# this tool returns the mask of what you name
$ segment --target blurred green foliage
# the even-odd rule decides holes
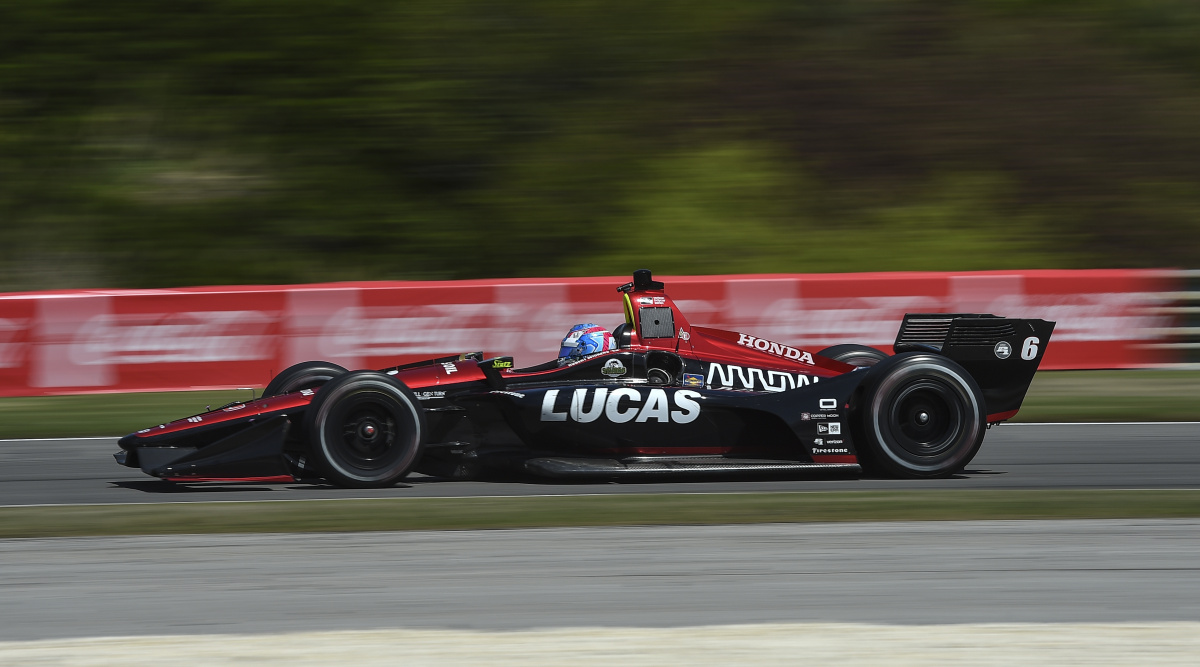
[[[767,0],[638,3],[621,0],[464,0],[300,3],[275,0],[178,0],[169,3],[8,0],[0,5],[0,290],[409,278],[622,274],[643,264],[663,273],[1198,265],[1200,237],[1200,8],[1193,0]]]

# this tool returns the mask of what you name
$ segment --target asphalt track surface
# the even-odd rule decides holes
[[[764,623],[858,623],[914,625],[913,632],[951,632],[946,623],[1155,623],[1200,620],[1200,520],[1094,521],[945,522],[633,527],[283,535],[228,535],[0,540],[4,603],[0,608],[0,641],[106,636],[242,634],[397,628],[491,630],[597,627],[661,628]]]
[[[115,438],[0,441],[0,505],[187,502],[192,501],[323,499],[374,497],[442,497],[649,493],[695,493],[917,489],[1007,489],[1126,488],[1159,489],[1200,488],[1200,423],[1148,423],[1140,424],[1012,424],[990,429],[977,456],[965,472],[951,479],[927,480],[856,479],[813,477],[797,479],[737,479],[635,483],[462,482],[413,477],[395,488],[364,491],[303,484],[177,484],[160,481],[116,464],[111,455],[118,450]]]
[[[946,632],[947,623],[1083,623],[1200,621],[1200,520],[1160,520],[945,522],[630,527],[284,535],[194,535],[0,540],[0,641],[114,636],[239,634],[399,628],[489,630],[597,627],[666,628],[759,623],[868,623],[922,626],[913,632]],[[954,479],[919,481],[825,479],[607,484],[470,483],[423,480],[373,493],[300,485],[180,486],[150,479],[113,463],[114,439],[0,442],[0,504],[123,503],[320,498],[943,488],[1200,488],[1200,424],[1010,425],[992,431],[968,472]]]

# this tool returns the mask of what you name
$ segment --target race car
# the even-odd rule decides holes
[[[258,398],[141,430],[121,439],[117,462],[175,482],[236,481],[273,482],[311,481],[357,488],[390,487],[414,472],[444,478],[467,479],[514,473],[551,478],[612,479],[653,476],[762,473],[789,475],[821,470],[911,478],[946,477],[963,470],[979,450],[988,426],[1015,416],[1044,354],[1055,323],[982,314],[907,314],[900,325],[892,354],[862,345],[844,344],[813,351],[745,333],[692,325],[649,270],[642,269],[618,289],[625,319],[612,333],[615,348],[578,358],[556,359],[528,368],[514,368],[513,357],[484,358],[482,353],[459,354],[377,370],[350,370],[322,361],[302,362],[276,375]]]

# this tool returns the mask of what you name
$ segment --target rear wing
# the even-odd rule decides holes
[[[988,314],[906,314],[893,347],[896,353],[918,351],[937,352],[962,365],[973,377],[983,391],[989,423],[1013,417],[1020,407],[1032,379],[1043,357],[1055,323],[1046,320],[1006,318]]]

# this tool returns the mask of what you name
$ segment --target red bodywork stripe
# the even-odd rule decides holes
[[[826,463],[851,464],[858,463],[857,457],[854,455],[813,455],[812,458],[814,463]]]
[[[986,420],[988,423],[992,423],[1009,419],[1017,414],[1019,410],[1012,410],[999,413],[991,414],[987,416]]]
[[[177,482],[245,482],[268,483],[289,483],[297,481],[292,475],[279,475],[277,476],[249,477],[239,478],[203,477],[168,477],[162,478],[168,481]]]

